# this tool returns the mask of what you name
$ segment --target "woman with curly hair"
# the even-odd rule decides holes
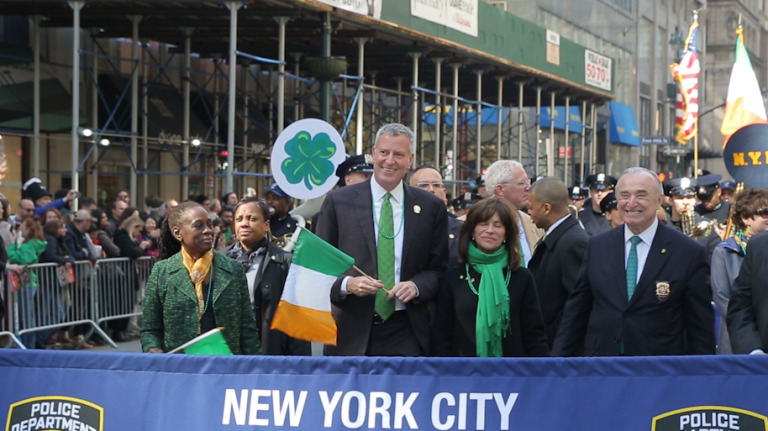
[[[731,220],[733,224],[734,235],[719,244],[713,251],[711,263],[711,286],[713,294],[713,298],[720,316],[719,332],[717,343],[717,354],[729,354],[733,353],[726,324],[726,317],[730,298],[733,291],[734,281],[737,277],[751,237],[758,233],[768,230],[768,189],[762,188],[747,188],[737,195],[733,201],[731,213]]]

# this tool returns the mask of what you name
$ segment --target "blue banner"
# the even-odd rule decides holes
[[[765,390],[768,385],[768,359],[754,356],[622,358],[527,359],[258,357],[27,351],[0,349],[0,408],[6,415],[6,431],[27,431],[45,429],[131,431],[142,430],[334,429],[457,430],[746,430],[768,430]]]

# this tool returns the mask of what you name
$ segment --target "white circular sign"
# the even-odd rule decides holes
[[[345,146],[339,133],[330,123],[317,119],[304,119],[291,124],[279,135],[273,146],[271,157],[271,171],[276,183],[290,196],[300,199],[310,199],[322,196],[331,190],[338,183],[338,178],[335,174],[336,167],[345,160],[346,156]]]

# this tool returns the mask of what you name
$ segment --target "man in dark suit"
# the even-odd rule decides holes
[[[448,248],[447,213],[443,202],[437,196],[403,182],[413,160],[414,133],[402,124],[388,124],[379,129],[373,149],[374,175],[369,181],[335,190],[327,195],[318,218],[317,235],[355,259],[356,266],[370,276],[364,276],[352,269],[336,281],[331,290],[334,317],[338,328],[337,346],[326,346],[325,353],[330,355],[411,356],[428,355],[432,303],[438,291],[440,275],[447,265]],[[391,240],[393,244],[388,263],[379,261],[387,257],[378,251]],[[391,268],[394,253],[394,277]]]
[[[746,255],[734,284],[734,289],[731,293],[726,319],[733,353],[740,354],[764,354],[768,349],[768,290],[765,283],[768,278],[768,233],[762,233],[752,237],[749,241]]]
[[[621,177],[616,188],[619,212],[626,224],[590,238],[574,291],[568,299],[553,349],[553,356],[572,356],[582,351],[589,356],[715,354],[714,321],[710,292],[706,283],[706,264],[704,246],[659,222],[656,213],[663,199],[662,185],[654,173],[644,168],[629,168]]]
[[[551,349],[561,319],[566,300],[573,290],[589,237],[569,210],[569,193],[564,183],[555,177],[546,177],[534,183],[529,194],[529,210],[531,218],[538,228],[543,229],[547,232],[536,249],[528,267],[533,272]]]
[[[434,167],[427,165],[422,165],[412,173],[409,181],[410,185],[427,191],[439,197],[447,207],[447,199],[446,188],[443,182],[442,175]],[[458,242],[460,230],[463,222],[457,218],[454,214],[448,213],[448,223],[449,267],[458,264]]]

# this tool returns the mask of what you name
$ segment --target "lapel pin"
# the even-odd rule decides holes
[[[413,210],[415,214],[420,214],[421,212],[421,207],[418,205],[414,205]]]
[[[667,253],[666,252],[666,249],[662,249],[661,252],[663,254]]]

